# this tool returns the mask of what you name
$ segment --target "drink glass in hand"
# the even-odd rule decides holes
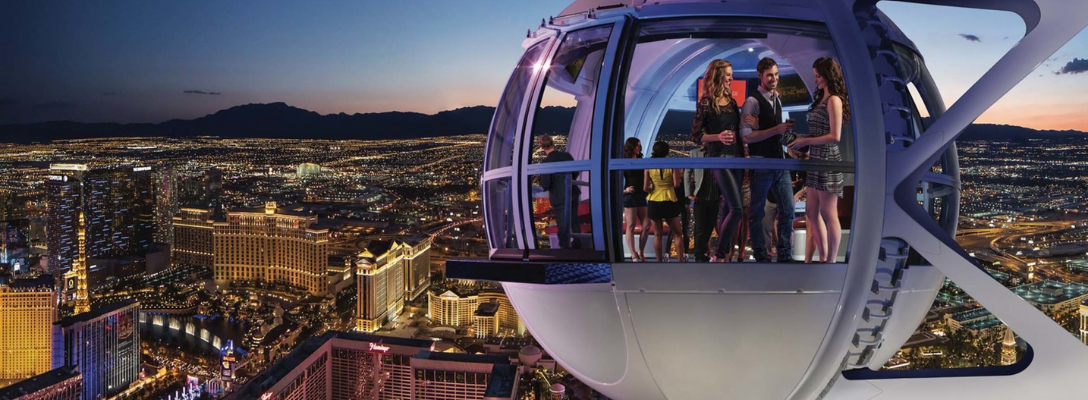
[[[786,126],[786,130],[782,133],[780,138],[780,142],[783,146],[787,146],[797,138],[796,134],[793,131],[794,121],[793,119],[789,119],[785,121]]]
[[[719,138],[722,143],[726,145],[732,145],[736,140],[734,131],[729,130],[724,130],[719,134]]]

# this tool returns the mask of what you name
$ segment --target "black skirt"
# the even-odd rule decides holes
[[[625,193],[623,199],[623,208],[647,207],[647,193],[643,192],[635,192],[633,193]]]
[[[678,217],[680,213],[679,203],[671,201],[662,202],[648,201],[648,217],[652,220],[663,220]]]

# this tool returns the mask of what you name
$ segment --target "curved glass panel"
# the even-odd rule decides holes
[[[531,186],[532,229],[537,249],[576,249],[593,250],[592,214],[593,210],[589,193],[588,171],[577,171],[535,175],[530,176]]]
[[[533,73],[540,68],[543,58],[544,51],[551,41],[547,40],[538,43],[529,48],[518,63],[505,89],[497,108],[486,151],[485,170],[492,170],[512,165],[515,136],[517,130],[520,111],[527,97],[526,92]]]
[[[484,182],[484,192],[489,201],[485,216],[487,220],[488,240],[492,249],[505,248],[518,248],[514,226],[514,217],[512,213],[512,204],[513,198],[511,188],[511,181],[510,177],[505,177]]]
[[[815,86],[812,64],[818,57],[838,57],[826,28],[820,24],[753,18],[695,18],[649,21],[640,26],[638,41],[631,56],[626,75],[622,129],[611,140],[612,174],[615,192],[631,192],[630,178],[645,170],[677,166],[686,172],[681,187],[676,188],[686,259],[702,261],[712,256],[740,261],[820,260],[820,253],[809,240],[806,214],[822,212],[835,217],[839,224],[820,224],[838,234],[837,257],[823,257],[838,262],[845,262],[852,224],[854,183],[854,125],[843,123],[833,155],[822,147],[817,151],[787,152],[781,135],[766,132],[789,119],[795,123],[792,131],[799,137],[824,135],[828,128],[827,118],[810,112]],[[706,71],[712,60],[727,60],[733,75],[729,87],[733,102],[708,115],[709,106],[698,107]],[[781,110],[745,131],[744,114],[758,115],[761,80],[757,71],[761,58],[774,59],[779,74],[772,106]],[[623,234],[621,253],[627,261],[650,250],[631,252],[631,246],[643,248],[637,234],[627,235],[628,231],[640,232],[644,226],[641,215],[648,214],[627,204],[622,211],[612,210]],[[806,197],[807,175],[830,177],[832,184],[823,188],[838,195],[834,205],[821,209]],[[716,135],[728,129],[740,144],[729,148],[731,157],[707,154],[702,143],[704,135]],[[666,157],[649,159],[655,142],[668,142],[670,150]],[[625,151],[625,143],[637,138],[643,152]],[[730,240],[718,240],[719,230],[729,230]],[[734,210],[736,214],[725,225],[723,216]],[[708,191],[708,187],[725,187],[726,197],[721,190]],[[831,246],[831,240],[824,238],[821,246]],[[681,257],[674,248],[672,260]],[[720,170],[723,183],[715,175]],[[806,152],[814,155],[809,162]]]
[[[571,32],[565,36],[555,56],[545,67],[547,71],[543,91],[532,121],[532,145],[528,147],[530,163],[534,164],[544,162],[544,153],[538,146],[540,137],[547,135],[552,137],[558,150],[567,152],[575,160],[590,159],[590,137],[592,129],[594,106],[600,73],[613,25],[604,25]]]

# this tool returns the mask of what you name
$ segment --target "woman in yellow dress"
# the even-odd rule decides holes
[[[662,238],[664,230],[663,223],[667,221],[673,245],[679,261],[683,262],[685,257],[683,238],[683,230],[679,216],[680,210],[674,188],[680,187],[682,180],[682,169],[652,169],[644,171],[644,188],[647,193],[648,216],[652,223],[654,234],[654,249],[658,263],[666,260],[662,247]],[[669,146],[667,142],[657,140],[652,147],[651,158],[665,158],[669,152]]]

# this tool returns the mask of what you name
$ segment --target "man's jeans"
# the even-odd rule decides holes
[[[792,258],[792,244],[794,213],[794,205],[791,181],[789,171],[785,170],[764,170],[751,170],[751,203],[749,209],[749,235],[755,258],[757,262],[767,262],[771,261],[767,254],[766,247],[765,232],[762,222],[765,213],[764,209],[768,192],[772,195],[777,205],[777,233],[778,237],[777,256],[780,261]]]
[[[566,249],[571,247],[571,233],[580,233],[580,225],[577,219],[578,199],[580,195],[580,190],[572,188],[569,173],[561,173],[562,177],[556,178],[557,182],[549,194],[549,200],[551,205],[557,228],[557,236],[560,248]]]

